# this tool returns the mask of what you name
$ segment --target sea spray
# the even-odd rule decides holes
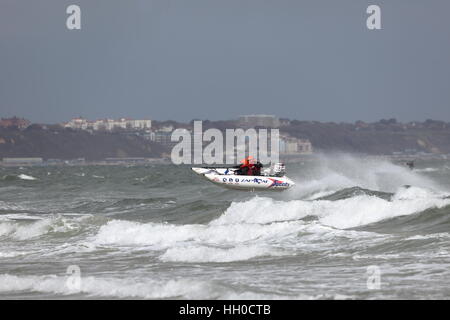
[[[292,192],[288,192],[289,197],[306,198],[312,198],[332,193],[344,188],[348,188],[357,186],[363,188],[377,191],[390,192],[395,192],[400,186],[409,185],[437,190],[441,190],[445,188],[439,183],[424,175],[419,172],[412,171],[406,167],[394,163],[388,159],[346,154],[342,153],[324,153],[313,156],[308,163],[307,170],[303,170],[296,172],[291,169],[288,173],[297,184]]]

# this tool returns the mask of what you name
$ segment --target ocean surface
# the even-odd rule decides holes
[[[0,299],[293,299],[447,299],[450,295],[450,160],[417,160],[414,170],[387,160],[340,155],[315,157],[287,165],[287,175],[297,183],[293,189],[283,192],[250,192],[227,190],[208,182],[192,172],[188,166],[158,165],[136,166],[61,166],[10,168],[0,167]]]

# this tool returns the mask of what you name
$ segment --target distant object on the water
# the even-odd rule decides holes
[[[413,170],[414,168],[414,160],[410,160],[412,161],[407,161],[406,164],[409,168],[409,169]]]

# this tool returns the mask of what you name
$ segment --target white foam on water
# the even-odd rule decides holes
[[[303,233],[309,243],[317,241],[332,241],[337,237],[354,238],[361,239],[369,236],[374,239],[374,234],[368,232],[339,230],[326,226],[300,220],[288,221],[272,221],[268,223],[262,223],[234,222],[227,223],[219,219],[205,225],[179,225],[152,223],[141,223],[117,220],[113,220],[102,226],[96,235],[92,239],[93,245],[110,246],[118,248],[125,246],[125,250],[129,251],[131,246],[140,250],[161,251],[160,259],[165,262],[171,261],[176,262],[227,262],[240,261],[288,254],[292,254],[292,250],[308,247],[298,236],[299,232]],[[277,217],[272,216],[272,220]]]
[[[254,223],[267,223],[278,221],[299,219],[309,216],[318,217],[320,222],[326,225],[342,229],[357,227],[394,217],[416,213],[432,208],[440,208],[450,205],[450,199],[444,199],[442,194],[425,189],[412,187],[410,188],[400,188],[390,201],[374,196],[362,195],[335,201],[324,200],[308,201],[299,200],[283,201],[276,201],[270,198],[262,198],[256,197],[248,201],[232,203],[222,216],[211,223],[213,224]]]
[[[261,293],[247,292],[241,293],[237,293],[231,292],[224,295],[221,299],[230,300],[321,300],[319,299],[326,300],[343,300],[352,299],[352,297],[348,295],[340,294],[326,294],[308,295],[304,294],[292,295],[282,295]]]
[[[54,275],[44,276],[17,276],[3,273],[0,277],[0,293],[17,292],[36,292],[53,293],[63,295],[80,294],[84,294],[95,297],[139,298],[148,299],[174,298],[195,299],[218,298],[218,292],[213,283],[184,279],[163,281],[136,279],[130,278],[126,279],[90,277],[81,277],[81,283],[80,290],[75,290],[71,287],[67,285],[68,277]]]
[[[141,223],[118,220],[113,220],[102,226],[93,240],[95,244],[133,245],[154,246],[154,249],[159,250],[169,248],[175,245],[197,244],[210,245],[235,245],[253,241],[265,242],[278,239],[279,237],[298,232],[299,226],[304,224],[300,221],[275,223],[265,225],[253,224],[207,225],[178,225],[154,223]]]
[[[297,220],[313,214],[313,206],[315,202],[310,202],[298,200],[288,201],[276,201],[271,198],[255,197],[247,201],[241,202],[233,202],[227,210],[218,218],[210,223],[212,225],[219,225],[240,224],[244,223],[251,224],[264,224],[281,221]],[[305,205],[301,208],[304,203]]]
[[[19,174],[18,177],[19,179],[26,180],[36,180],[36,178],[35,177],[24,174]]]
[[[19,240],[25,240],[34,238],[42,235],[47,233],[50,229],[52,224],[52,220],[40,220],[35,222],[29,223],[18,223],[12,222],[0,223],[0,236],[8,236],[14,239]]]
[[[202,246],[191,246],[171,248],[166,251],[160,258],[162,261],[169,262],[167,261],[176,262],[230,262],[247,260],[259,257],[267,256],[282,255],[281,250],[276,250],[267,246],[252,245],[246,246],[245,244],[230,248],[217,248]]]
[[[0,274],[0,293],[44,293],[64,296],[73,295],[82,295],[94,298],[102,297],[109,298],[159,299],[209,299],[238,300],[255,300],[294,299],[348,299],[350,296],[338,294],[333,295],[321,294],[310,296],[303,294],[287,295],[256,292],[250,291],[236,291],[232,289],[211,281],[200,281],[192,279],[175,279],[166,281],[162,280],[140,279],[129,278],[125,279],[97,277],[90,276],[86,277],[82,276],[79,290],[75,290],[67,285],[68,277],[54,275],[42,276],[19,276],[8,274]]]
[[[438,168],[434,168],[428,167],[430,168],[414,169],[415,172],[435,172],[440,170]]]
[[[100,244],[138,245],[162,245],[169,246],[177,242],[193,240],[201,231],[205,229],[205,226],[201,225],[184,225],[180,226],[162,223],[148,223],[144,224],[136,222],[118,220],[114,220],[101,227],[95,238],[95,243]]]
[[[285,250],[281,250],[277,247],[280,241],[286,241],[290,239],[296,244],[296,238],[299,231],[308,227],[303,221],[276,222],[268,224],[238,224],[216,225],[212,224],[204,225],[178,225],[154,223],[141,223],[117,220],[113,220],[102,226],[91,242],[95,245],[121,247],[125,246],[125,250],[129,250],[129,245],[139,249],[156,251],[159,255],[159,251],[163,251],[159,258],[163,261],[192,262],[225,262],[240,261],[270,256],[277,256],[285,254]]]
[[[440,192],[425,188],[413,187],[402,187],[397,190],[397,192],[393,195],[392,199],[393,201],[400,200],[405,200],[426,199],[441,199],[446,197],[449,195],[446,193]]]
[[[335,201],[324,200],[308,201],[301,200],[277,201],[270,198],[256,197],[244,202],[233,202],[221,216],[207,224],[197,224],[177,225],[166,223],[142,223],[118,220],[113,220],[102,226],[92,240],[95,245],[131,246],[144,247],[150,250],[165,250],[159,258],[163,261],[208,262],[227,262],[247,260],[265,256],[274,256],[282,254],[276,247],[291,248],[301,248],[303,244],[297,234],[302,233],[302,237],[310,243],[316,241],[331,241],[337,237],[361,239],[368,236],[374,239],[378,236],[373,233],[345,229],[362,226],[395,217],[424,211],[431,208],[439,208],[450,205],[450,199],[443,198],[441,194],[422,188],[409,187],[411,188],[401,188],[392,196],[392,200],[386,200],[372,195],[361,195]],[[308,216],[315,217],[314,221],[300,220]]]
[[[422,212],[428,209],[435,208],[442,208],[450,205],[450,199],[441,198],[441,196],[420,188],[410,188],[406,189],[402,188],[393,196],[391,202],[374,196],[360,196],[348,199],[341,200],[330,203],[324,203],[323,213],[319,215],[321,223],[342,229],[362,226],[392,218]]]
[[[3,258],[10,258],[24,255],[28,254],[28,252],[20,251],[14,251],[4,252],[0,251],[0,259]]]

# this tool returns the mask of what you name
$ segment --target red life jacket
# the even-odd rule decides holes
[[[253,164],[249,164],[248,166],[248,170],[247,175],[254,175],[255,167],[255,165]]]

